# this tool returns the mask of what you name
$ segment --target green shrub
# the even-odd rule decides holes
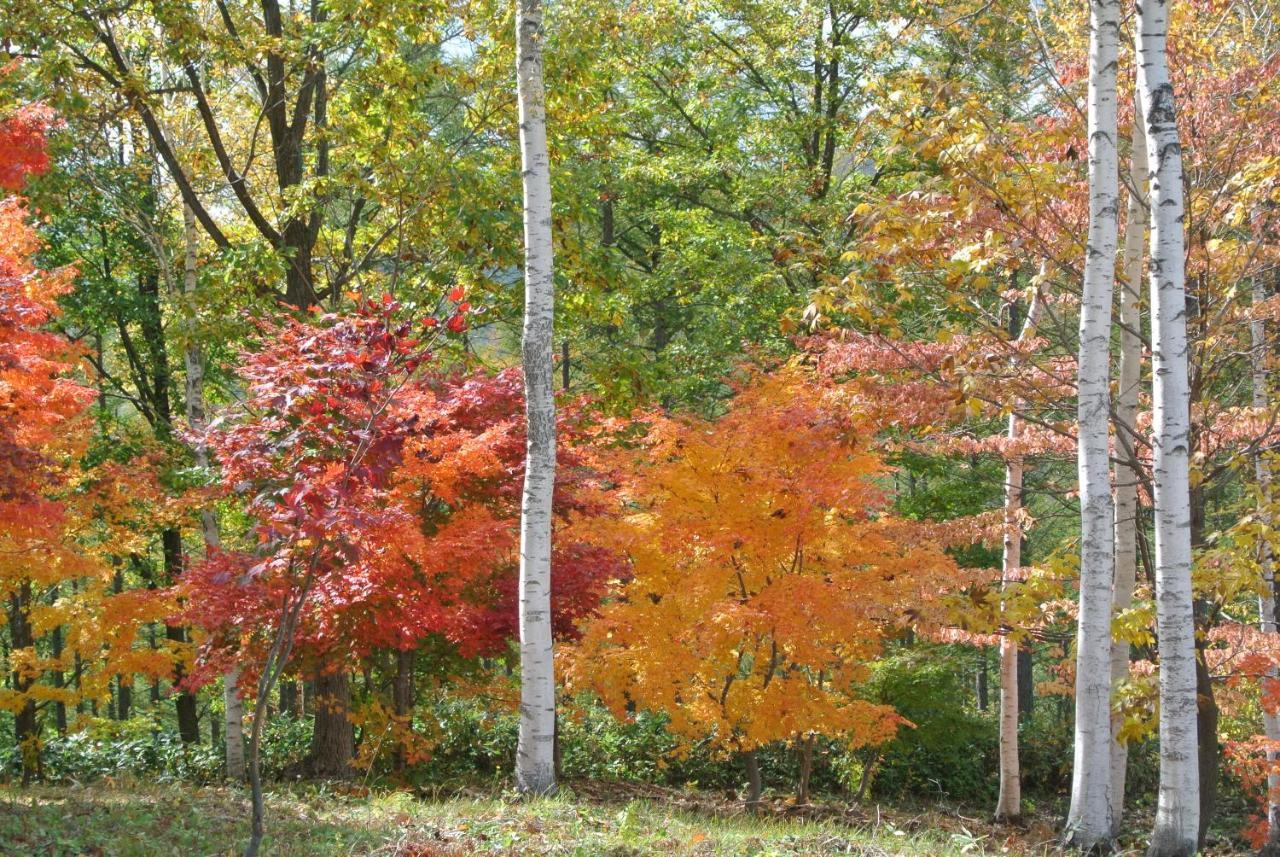
[[[970,691],[962,679],[963,671],[948,657],[946,648],[918,646],[898,652],[875,664],[865,691],[870,699],[892,706],[915,726],[901,729],[896,738],[881,748],[872,788],[874,793],[883,797],[914,796],[926,798],[946,797],[981,803],[995,799],[997,780],[996,766],[998,737],[996,721],[975,712],[968,703]],[[851,764],[848,769],[857,770],[861,765]],[[867,754],[857,753],[859,763]]]

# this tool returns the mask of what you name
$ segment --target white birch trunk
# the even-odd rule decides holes
[[[1166,51],[1169,3],[1165,0],[1147,0],[1139,6],[1137,23],[1138,89],[1145,112],[1151,205],[1150,272],[1153,354],[1153,418],[1156,598],[1159,652],[1160,742],[1160,782],[1156,818],[1149,851],[1150,857],[1171,857],[1196,853],[1199,822],[1199,792],[1196,665],[1191,567],[1189,456],[1190,431],[1183,218],[1183,172],[1176,119],[1174,92],[1168,74]]]
[[[556,432],[552,357],[554,297],[550,169],[546,135],[542,51],[542,0],[517,0],[517,78],[524,200],[525,306],[522,343],[526,401],[527,451],[521,520],[520,609],[521,710],[516,767],[516,786],[524,793],[545,794],[556,789],[554,764],[555,690],[551,620],[551,572],[552,504],[556,459]]]
[[[1000,642],[999,792],[995,816],[997,820],[1011,821],[1021,818],[1021,801],[1018,720],[1019,716],[1018,659],[1018,643],[1007,633]],[[1020,579],[1022,529],[1021,518],[1023,490],[1023,458],[1015,451],[1007,457],[1006,465],[1003,531],[1002,587]],[[1024,342],[1034,331],[1040,312],[1041,304],[1038,293],[1034,296],[1017,342]],[[1007,436],[1011,444],[1016,444],[1021,434],[1021,422],[1017,416],[1020,403],[1016,402],[1009,415]]]
[[[1078,367],[1078,465],[1082,522],[1076,672],[1076,714],[1072,795],[1064,837],[1068,846],[1085,851],[1106,847],[1112,836],[1110,785],[1111,606],[1114,559],[1114,511],[1110,483],[1109,448],[1110,398],[1109,394],[1111,321],[1117,239],[1118,175],[1116,140],[1116,78],[1120,15],[1118,0],[1091,0],[1088,125],[1089,149],[1089,223],[1081,310]]]
[[[1264,319],[1253,318],[1250,325],[1251,335],[1252,403],[1256,409],[1265,409],[1268,405],[1268,373],[1266,365],[1266,333]],[[1259,561],[1263,582],[1263,591],[1259,598],[1260,630],[1265,634],[1277,634],[1274,564],[1269,542],[1262,540],[1259,549]],[[1280,792],[1280,774],[1268,772],[1268,828],[1266,844],[1272,851],[1280,851],[1280,801],[1276,800]],[[1268,529],[1270,525],[1271,480],[1269,468],[1261,452],[1254,452],[1255,473],[1262,500],[1259,518]],[[1263,715],[1264,735],[1268,741],[1274,742],[1265,755],[1271,768],[1280,760],[1280,753],[1275,748],[1280,747],[1280,716],[1264,708]],[[1266,299],[1261,281],[1255,277],[1252,288],[1252,303],[1256,306]],[[1263,688],[1273,688],[1280,676],[1275,669],[1270,669],[1263,680]]]
[[[228,779],[243,781],[246,775],[243,724],[243,705],[238,693],[239,667],[234,667],[224,675],[224,739]],[[197,339],[188,331],[186,347],[184,351],[186,417],[192,431],[201,431],[207,424],[207,413],[204,392],[205,359]],[[189,206],[184,205],[184,265],[183,288],[184,297],[188,302],[192,301],[197,288],[197,259],[198,237],[196,220]],[[220,546],[220,536],[217,520],[212,510],[205,508],[200,511],[201,527],[207,552]],[[193,450],[197,465],[202,469],[210,467],[208,448],[202,443],[196,443]]]
[[[1115,469],[1115,556],[1113,610],[1117,615],[1131,606],[1136,582],[1138,510],[1138,472],[1135,459],[1135,432],[1139,395],[1143,346],[1140,335],[1142,278],[1147,210],[1144,190],[1147,170],[1146,143],[1142,125],[1141,105],[1137,102],[1131,144],[1130,185],[1125,228],[1123,262],[1123,282],[1119,291],[1120,346],[1117,399],[1115,411],[1117,463]],[[1123,820],[1127,764],[1127,746],[1118,738],[1124,717],[1112,713],[1111,788],[1113,833],[1118,834]],[[1112,640],[1111,671],[1113,690],[1129,676],[1130,647],[1127,641]]]

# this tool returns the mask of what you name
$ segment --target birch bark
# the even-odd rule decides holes
[[[542,52],[543,38],[543,10],[541,0],[517,0],[517,81],[524,203],[525,303],[522,344],[527,432],[526,471],[522,497],[519,619],[521,674],[520,724],[516,765],[516,785],[524,793],[547,794],[556,789],[554,765],[555,689],[550,608],[552,504],[556,462],[556,423],[553,384],[552,346],[554,293],[550,172],[546,134]]]
[[[1273,748],[1280,747],[1280,716],[1264,708],[1263,715],[1264,736],[1273,744],[1266,754],[1271,772],[1268,776],[1268,833],[1262,854],[1280,854],[1280,775],[1274,772],[1275,763],[1280,759],[1280,752]],[[1266,364],[1266,332],[1264,319],[1254,318],[1250,322],[1251,336],[1252,404],[1256,409],[1265,409],[1268,405],[1269,374]],[[1274,570],[1274,559],[1268,542],[1264,540],[1259,548],[1259,562],[1264,584],[1263,592],[1259,597],[1260,630],[1265,634],[1277,634],[1277,623]],[[1270,528],[1271,476],[1269,467],[1261,452],[1254,454],[1254,467],[1263,505],[1260,517],[1265,527]],[[1255,279],[1252,288],[1252,302],[1255,306],[1267,299],[1261,280]],[[1280,676],[1273,668],[1263,679],[1264,688],[1273,689]]]
[[[1167,68],[1168,1],[1146,0],[1137,9],[1138,90],[1145,113],[1151,206],[1150,269],[1153,354],[1153,421],[1156,601],[1160,664],[1159,693],[1160,780],[1156,818],[1148,854],[1152,857],[1177,857],[1196,853],[1199,822],[1199,798],[1196,659],[1191,578],[1191,515],[1189,469],[1189,397],[1184,250],[1183,172],[1173,91]]]
[[[228,779],[243,781],[246,775],[243,722],[243,706],[238,691],[239,667],[232,667],[224,676],[224,744]],[[207,426],[207,412],[204,391],[205,357],[197,338],[188,330],[184,352],[186,417],[191,430],[197,434]],[[198,286],[197,253],[199,240],[195,215],[189,206],[184,205],[184,244],[183,295],[188,304],[192,303]],[[206,553],[221,546],[217,520],[211,509],[205,508],[199,512]],[[196,442],[193,449],[196,464],[202,469],[207,469],[210,463],[208,449],[203,443]]]
[[[1147,167],[1146,144],[1140,100],[1136,105],[1131,144],[1130,182],[1124,238],[1123,281],[1119,294],[1120,345],[1117,399],[1115,411],[1117,461],[1115,468],[1115,556],[1113,610],[1117,615],[1131,606],[1136,581],[1139,474],[1136,465],[1136,426],[1143,346],[1140,333],[1143,254],[1148,216],[1145,191]],[[1113,833],[1118,834],[1123,817],[1127,767],[1127,746],[1117,738],[1124,718],[1112,713],[1111,786]],[[1129,674],[1130,648],[1128,642],[1112,640],[1111,671],[1113,691]]]
[[[1120,18],[1119,0],[1091,0],[1088,125],[1089,147],[1089,223],[1080,322],[1078,369],[1078,463],[1082,522],[1076,672],[1076,715],[1072,793],[1064,840],[1071,847],[1086,851],[1107,847],[1111,837],[1110,763],[1111,609],[1114,560],[1114,510],[1110,484],[1109,415],[1110,338],[1117,238],[1118,176],[1116,141],[1116,76]]]

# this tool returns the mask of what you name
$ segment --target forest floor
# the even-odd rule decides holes
[[[381,857],[460,857],[466,855],[597,857],[641,857],[645,855],[750,855],[754,857],[791,857],[801,855],[919,856],[1052,855],[1055,830],[1049,823],[1033,824],[1016,832],[939,808],[916,812],[868,807],[851,810],[830,806],[796,807],[778,802],[749,815],[737,803],[700,793],[613,784],[576,783],[556,798],[525,802],[506,795],[470,791],[446,797],[425,798],[405,792],[369,792],[348,787],[269,790],[265,857],[321,857],[325,855],[377,855]],[[247,834],[247,793],[229,788],[102,783],[86,786],[0,787],[0,855],[74,855],[86,857],[188,857],[238,854]]]

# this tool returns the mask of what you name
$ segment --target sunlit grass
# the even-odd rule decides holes
[[[421,800],[406,792],[353,794],[326,788],[270,791],[265,855],[401,855],[405,857],[446,857],[450,855],[562,855],[566,857],[635,857],[639,855],[750,855],[754,857],[805,855],[966,855],[1043,853],[1043,848],[1029,851],[954,824],[941,831],[877,818],[868,823],[760,817],[745,812],[725,814],[695,811],[646,800],[598,803],[575,800],[572,793],[549,799],[522,802],[510,796]],[[89,787],[0,787],[0,854],[117,855],[127,857],[237,854],[247,832],[245,794],[233,789],[100,784]]]

